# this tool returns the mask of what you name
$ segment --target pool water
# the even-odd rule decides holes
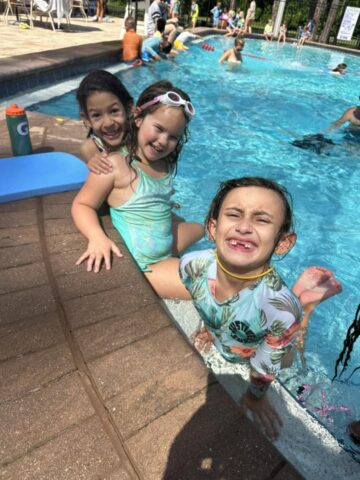
[[[275,265],[290,286],[304,268],[313,265],[321,265],[331,269],[343,285],[343,293],[319,305],[312,316],[307,336],[305,363],[300,362],[280,375],[283,384],[296,398],[299,385],[310,384],[311,389],[303,394],[303,404],[359,461],[360,451],[344,434],[349,420],[360,419],[360,370],[347,382],[331,382],[336,358],[341,350],[346,332],[355,315],[356,306],[360,302],[359,287],[360,223],[358,212],[360,181],[360,134],[352,136],[346,133],[346,127],[323,134],[333,142],[319,153],[294,147],[292,141],[324,130],[348,108],[356,104],[359,90],[360,57],[308,47],[298,49],[291,45],[279,46],[256,40],[246,40],[243,66],[220,65],[217,61],[224,49],[231,46],[233,39],[209,38],[205,41],[214,46],[214,51],[203,50],[200,43],[191,45],[189,52],[180,54],[174,61],[160,62],[153,66],[121,71],[118,75],[136,98],[147,85],[161,79],[168,79],[191,95],[197,113],[190,126],[191,138],[179,162],[175,198],[182,206],[180,214],[189,219],[203,221],[208,206],[221,180],[239,176],[263,176],[272,178],[285,185],[293,196],[298,241],[291,253]],[[50,114],[78,118],[78,111],[73,91],[30,108]],[[344,379],[360,364],[360,339],[355,346]],[[340,77],[330,75],[328,70],[343,62],[348,65],[348,74]],[[350,411],[326,409],[325,406],[344,406]],[[195,249],[210,246],[204,239]]]

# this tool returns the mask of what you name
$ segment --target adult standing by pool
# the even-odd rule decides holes
[[[245,33],[252,33],[252,29],[251,25],[252,23],[255,19],[256,8],[256,4],[255,0],[252,0],[249,8],[246,15],[245,26]]]
[[[162,11],[162,7],[165,7],[164,11],[166,12],[167,7],[163,0],[154,0],[151,4],[148,11],[148,16],[145,29],[146,36],[152,36],[156,31],[156,23],[159,18],[163,18],[166,20],[165,16]],[[177,28],[176,26],[178,19],[174,18],[167,21],[167,24],[165,28],[165,34],[168,35],[175,29]]]

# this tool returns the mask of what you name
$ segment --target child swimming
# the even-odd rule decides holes
[[[95,173],[108,173],[112,170],[112,165],[107,158],[107,154],[111,152],[118,151],[124,143],[128,130],[128,121],[133,108],[133,99],[123,84],[115,75],[103,70],[97,70],[91,72],[83,78],[78,88],[76,96],[80,109],[80,113],[85,125],[88,129],[88,136],[81,146],[80,151],[81,156],[91,171]]]
[[[85,252],[77,261],[77,266],[86,260],[88,271],[98,272],[103,261],[108,270],[111,266],[111,253],[121,257],[120,249],[105,234],[100,225],[96,211],[105,199],[110,206],[110,213],[114,227],[118,230],[138,265],[146,274],[151,282],[157,271],[157,265],[177,254],[202,237],[204,228],[198,223],[186,222],[172,214],[170,200],[173,190],[173,179],[177,162],[183,146],[187,139],[187,125],[195,114],[195,110],[187,94],[166,81],[160,81],[145,89],[139,98],[134,116],[130,122],[129,135],[126,146],[119,151],[111,153],[108,157],[112,164],[112,172],[106,175],[96,175],[90,172],[85,183],[74,200],[72,207],[73,220],[80,231],[88,240],[88,246]],[[93,110],[97,111],[103,103],[97,105],[94,99]],[[166,267],[160,270],[167,278]]]
[[[339,63],[335,68],[331,70],[331,73],[335,75],[344,75],[347,68],[347,64],[343,63]]]
[[[231,362],[250,364],[250,382],[248,390],[241,399],[241,407],[252,412],[254,420],[272,439],[277,437],[282,419],[267,399],[266,392],[279,370],[291,363],[294,344],[299,333],[299,349],[303,348],[304,335],[310,314],[319,302],[341,291],[341,286],[329,270],[318,267],[309,268],[300,276],[291,292],[271,264],[273,254],[282,256],[288,253],[296,242],[296,236],[292,228],[292,214],[287,191],[275,182],[260,177],[245,177],[226,181],[222,184],[211,204],[206,221],[206,228],[209,236],[215,243],[215,249],[187,253],[180,261],[180,277],[190,294],[206,327],[195,334],[195,346],[199,351],[208,348],[213,343],[225,359]]]
[[[230,63],[241,63],[242,61],[242,57],[241,52],[243,49],[245,44],[245,40],[241,37],[237,37],[234,41],[234,47],[225,51],[219,60],[219,63],[222,63],[226,61]]]

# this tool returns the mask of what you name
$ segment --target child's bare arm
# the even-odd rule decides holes
[[[105,176],[99,176],[89,173],[87,180],[75,198],[71,210],[73,219],[75,224],[79,230],[88,240],[88,246],[86,250],[76,263],[78,265],[87,259],[87,271],[99,272],[103,260],[107,269],[111,269],[111,252],[120,257],[123,256],[116,244],[107,237],[102,229],[98,219],[97,210],[114,187],[114,174],[110,174]]]
[[[331,129],[335,129],[340,127],[341,125],[347,121],[349,121],[349,119],[351,116],[351,112],[352,108],[350,108],[345,111],[341,117],[331,124]]]
[[[228,59],[230,55],[231,51],[227,50],[229,51],[224,52],[222,56],[220,57],[219,62],[219,63],[223,63],[224,61],[228,60]]]

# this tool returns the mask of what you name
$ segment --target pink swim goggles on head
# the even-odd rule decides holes
[[[186,114],[190,120],[195,114],[195,109],[193,105],[190,101],[185,100],[177,93],[173,91],[169,91],[164,94],[156,97],[150,101],[136,108],[140,111],[142,111],[148,107],[160,102],[165,105],[174,106],[183,106]]]

